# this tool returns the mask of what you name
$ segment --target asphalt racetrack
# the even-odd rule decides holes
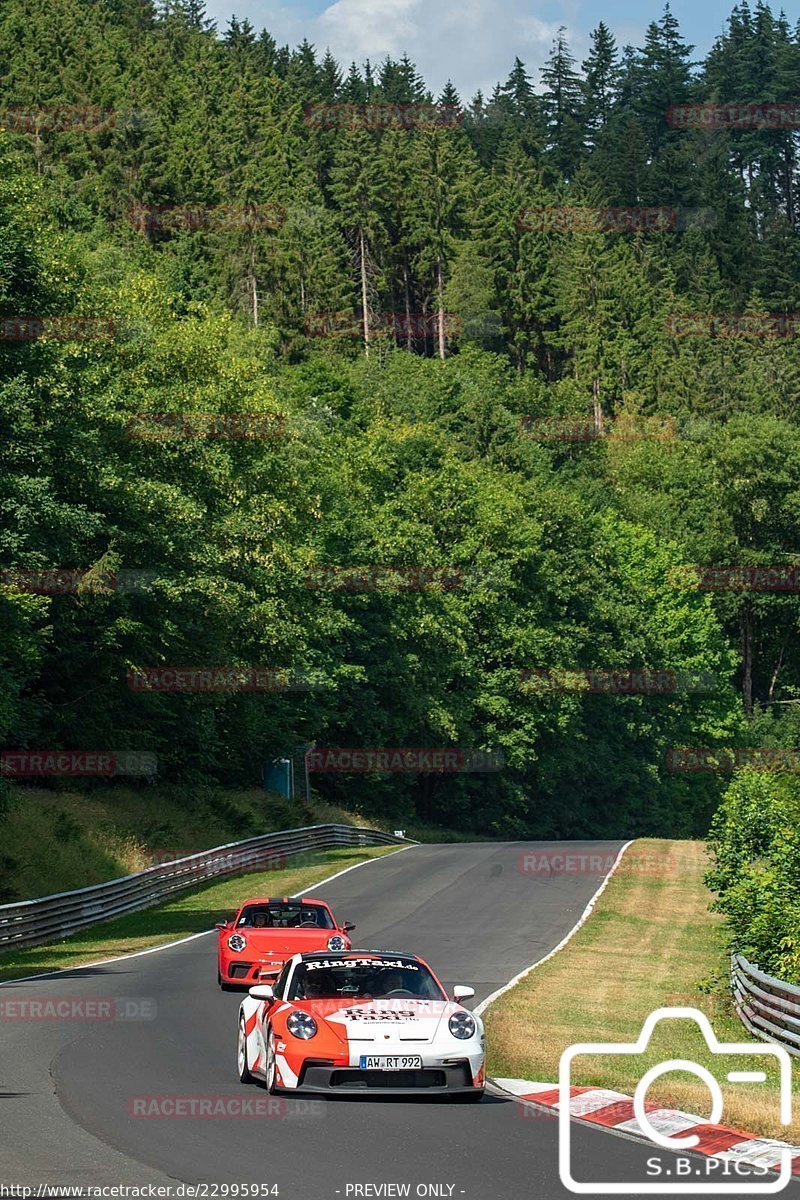
[[[240,1086],[234,1069],[238,994],[221,992],[216,985],[215,936],[211,932],[163,950],[0,988],[0,999],[130,998],[133,1011],[151,1013],[147,1020],[0,1020],[0,1185],[272,1184],[282,1200],[334,1200],[368,1196],[427,1195],[469,1200],[554,1200],[571,1194],[559,1183],[557,1118],[489,1093],[481,1105],[462,1105],[431,1098],[346,1097],[279,1100],[273,1116],[222,1118],[133,1117],[133,1097],[245,1097],[267,1101],[263,1089]],[[427,958],[448,989],[458,982],[476,987],[476,1004],[556,946],[574,925],[605,876],[603,871],[545,876],[519,870],[521,855],[547,848],[614,858],[622,843],[482,843],[416,846],[363,865],[311,891],[331,901],[338,917],[355,921],[354,947],[411,951]],[[573,1122],[575,1174],[581,1181],[603,1183],[652,1181],[646,1166],[654,1147]],[[730,1194],[745,1197],[733,1178],[715,1180],[730,1185]],[[664,1171],[675,1156],[659,1150]],[[791,1182],[785,1194],[800,1198],[800,1188]],[[242,877],[242,899],[248,894],[248,879]],[[668,1194],[687,1194],[678,1184]]]

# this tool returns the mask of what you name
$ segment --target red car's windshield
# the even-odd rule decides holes
[[[237,922],[237,927],[278,929],[295,928],[314,928],[326,930],[336,928],[327,908],[317,905],[281,902],[267,905],[263,904],[248,905],[243,909]]]
[[[386,998],[396,996],[415,997],[431,1000],[444,1000],[446,997],[425,964],[408,959],[342,959],[333,957],[324,959],[299,963],[294,972],[286,1000],[306,999],[361,998],[365,999]]]

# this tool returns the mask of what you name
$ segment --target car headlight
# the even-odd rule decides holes
[[[476,1029],[476,1024],[474,1019],[470,1013],[466,1011],[460,1011],[451,1015],[449,1019],[448,1026],[451,1033],[454,1037],[460,1040],[467,1040],[474,1036]]]
[[[327,941],[327,948],[332,951],[340,951],[344,950],[346,945],[345,940],[341,935],[334,935]]]
[[[286,1023],[289,1031],[293,1036],[303,1040],[307,1040],[313,1037],[317,1032],[317,1026],[316,1022],[312,1016],[304,1012],[293,1012],[288,1018]]]
[[[240,934],[233,934],[228,940],[228,947],[235,952],[239,952],[245,949],[247,944],[245,937]]]

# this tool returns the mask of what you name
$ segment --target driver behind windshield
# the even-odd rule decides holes
[[[300,963],[293,973],[287,999],[320,998],[375,999],[397,996],[442,1000],[446,998],[427,969],[416,964],[405,969],[392,964],[342,962],[334,965],[312,963]]]
[[[411,989],[404,975],[408,974],[396,969],[389,969],[378,974],[374,980],[369,990],[372,996],[379,998],[389,996],[393,993],[398,992],[410,993]]]
[[[310,999],[321,999],[334,997],[337,992],[336,984],[330,970],[306,974],[302,984],[303,998]]]

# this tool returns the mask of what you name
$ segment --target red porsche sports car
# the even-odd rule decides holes
[[[347,934],[356,927],[349,921],[339,925],[327,903],[319,900],[286,897],[254,899],[246,901],[232,920],[218,924],[218,983],[223,990],[252,985],[262,977],[279,974],[286,960],[297,953],[324,950],[338,952],[350,950],[352,944]]]
[[[470,986],[454,986],[451,1000],[427,964],[415,954],[354,950],[350,952],[318,952],[293,955],[273,984],[265,983],[252,987],[240,1006],[237,1057],[238,1075],[243,1084],[261,1080],[271,1093],[294,1090],[333,1094],[436,1094],[462,1101],[478,1101],[483,1097],[485,1048],[483,1025],[479,1017],[461,1003],[476,994]]]

